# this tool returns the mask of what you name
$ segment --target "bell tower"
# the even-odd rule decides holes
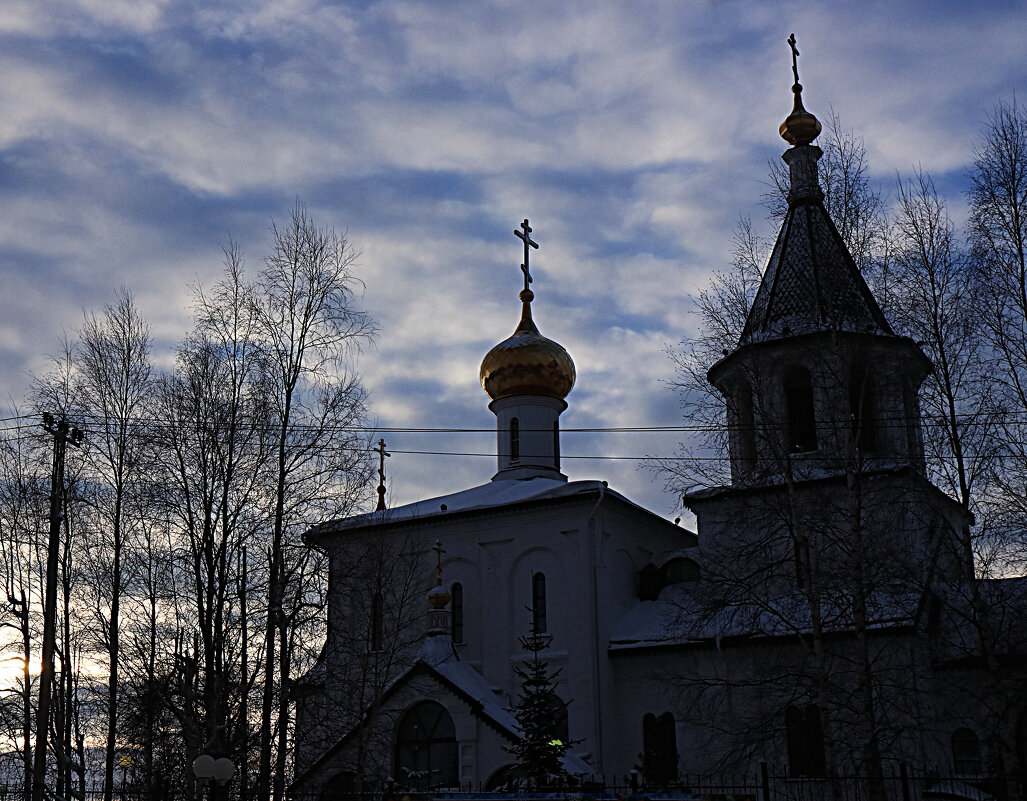
[[[821,133],[821,123],[803,105],[792,36],[794,109],[780,126],[780,134],[792,147],[782,155],[789,169],[788,209],[736,349],[710,368],[708,377],[727,402],[732,485],[752,485],[777,481],[787,471],[800,477],[850,470],[855,462],[884,467],[909,466],[924,472],[924,457],[917,392],[932,366],[913,340],[894,334],[824,206],[817,165],[824,152],[812,142]]]

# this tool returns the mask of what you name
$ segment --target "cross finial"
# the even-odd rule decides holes
[[[376,511],[382,511],[386,509],[385,500],[386,489],[385,484],[385,459],[392,455],[386,451],[385,439],[380,439],[378,446],[375,450],[379,455],[379,466],[378,470],[379,478],[379,484],[377,488],[378,500]]]
[[[442,577],[441,558],[443,553],[445,553],[440,539],[435,541],[432,549],[436,555],[436,584],[441,586],[442,582]]]
[[[794,82],[797,86],[799,83],[799,79],[797,67],[797,57],[800,55],[797,49],[795,36],[793,32],[787,40],[791,48],[792,54],[792,65],[794,78]]]
[[[521,269],[524,275],[524,291],[529,290],[529,285],[533,280],[530,274],[529,257],[530,252],[529,248],[533,248],[538,249],[539,245],[530,238],[530,234],[533,229],[529,226],[529,222],[526,217],[520,226],[521,230],[514,229],[515,235],[519,237],[524,243],[524,260],[521,265]]]

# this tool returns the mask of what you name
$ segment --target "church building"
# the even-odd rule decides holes
[[[571,481],[561,472],[559,421],[577,377],[568,351],[541,334],[533,318],[529,260],[534,244],[527,219],[517,232],[524,247],[520,318],[512,335],[485,355],[479,375],[496,419],[498,469],[489,482],[450,495],[321,524],[305,540],[330,558],[327,642],[315,668],[298,681],[294,793],[305,798],[382,787],[476,789],[504,786],[519,775],[510,749],[522,734],[515,717],[526,636],[545,637],[544,657],[556,674],[554,738],[569,744],[563,763],[569,775],[620,784],[630,775],[649,788],[682,788],[688,776],[751,772],[762,762],[782,777],[814,779],[860,775],[868,781],[869,798],[895,797],[886,781],[897,773],[961,778],[979,788],[988,775],[1020,776],[1027,787],[1027,732],[1023,582],[976,580],[969,543],[971,517],[927,478],[917,390],[933,366],[917,344],[893,331],[824,207],[818,172],[820,122],[803,107],[795,59],[794,109],[781,126],[790,178],[786,216],[737,347],[709,369],[709,380],[725,399],[731,483],[690,492],[683,501],[697,516],[697,535],[639,506],[601,481]]]

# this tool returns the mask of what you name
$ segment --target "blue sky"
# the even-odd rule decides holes
[[[527,216],[542,247],[533,257],[536,320],[543,333],[566,346],[579,369],[563,428],[676,425],[682,421],[676,398],[662,383],[674,370],[664,351],[695,331],[688,297],[730,259],[732,226],[741,214],[762,220],[767,164],[785,149],[776,129],[791,107],[788,33],[797,35],[806,107],[824,119],[831,108],[865,139],[873,178],[890,193],[897,176],[921,164],[950,195],[953,217],[961,220],[966,168],[988,112],[1027,87],[1027,5],[1019,2],[652,2],[648,0],[404,2],[98,0],[6,0],[0,9],[0,258],[6,282],[0,301],[0,378],[5,395],[18,402],[59,341],[123,286],[132,292],[154,329],[156,357],[165,364],[188,325],[189,285],[214,283],[228,237],[238,240],[253,271],[267,248],[270,220],[284,220],[299,197],[314,218],[346,231],[362,252],[358,273],[367,284],[363,304],[382,324],[379,338],[358,363],[381,426],[491,428],[495,425],[477,378],[480,360],[517,322],[521,250],[512,230]],[[489,480],[494,458],[397,455],[388,462],[393,503],[417,500]],[[662,515],[680,514],[678,500],[633,462],[564,459],[570,478],[599,478]],[[566,433],[563,455],[670,455],[678,435]],[[494,434],[388,434],[392,449],[493,453]]]

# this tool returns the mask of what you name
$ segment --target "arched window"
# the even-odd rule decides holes
[[[786,736],[790,777],[823,777],[826,773],[826,763],[822,725],[819,707],[815,705],[807,705],[804,710],[791,704],[785,711]]]
[[[665,785],[677,780],[677,767],[678,755],[676,745],[676,731],[674,717],[668,712],[659,716],[649,713],[643,717],[643,759],[644,779],[649,787]]]
[[[744,468],[753,468],[756,459],[754,407],[752,387],[748,381],[741,381],[736,394],[736,409],[738,432],[738,457]]]
[[[454,723],[446,709],[439,703],[432,701],[423,701],[413,706],[400,720],[397,733],[396,758],[396,778],[411,789],[426,789],[430,787],[452,787],[458,785],[458,757]]]
[[[567,703],[554,693],[549,693],[543,708],[543,714],[549,723],[549,729],[552,739],[559,740],[564,743],[569,743],[570,738],[569,731],[569,722],[567,708]]]
[[[453,642],[460,643],[464,642],[464,604],[462,583],[456,582],[451,586],[452,638]]]
[[[982,765],[980,741],[974,731],[968,728],[959,728],[952,733],[952,750],[954,767],[956,775],[979,775],[982,771]]]
[[[510,428],[510,456],[512,461],[518,461],[520,457],[519,426],[519,419],[515,417],[511,419]]]
[[[789,452],[796,453],[816,450],[817,446],[812,383],[809,371],[802,367],[792,367],[784,374],[784,391],[787,426],[787,447]]]
[[[539,572],[532,575],[532,634],[547,633],[547,618],[546,579],[543,573]]]
[[[877,450],[876,385],[866,365],[858,365],[852,371],[850,376],[849,395],[852,443],[863,453],[871,453]]]
[[[369,650],[373,652],[381,651],[383,647],[383,598],[381,592],[376,592],[372,598],[369,623]]]

